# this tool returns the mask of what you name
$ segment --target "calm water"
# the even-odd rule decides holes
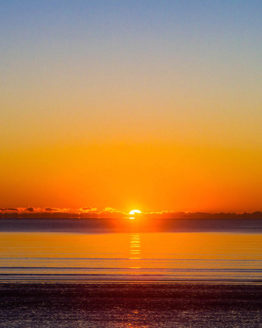
[[[163,280],[217,280],[232,281],[230,280],[256,282],[262,279],[262,234],[238,233],[116,233],[96,234],[42,233],[12,233],[0,232],[0,280],[31,280],[44,279],[67,280],[96,280],[115,281],[128,280],[135,281],[146,280],[150,281]]]

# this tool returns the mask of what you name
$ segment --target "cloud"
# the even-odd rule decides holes
[[[1,211],[4,212],[16,212],[20,210],[17,208],[1,208]]]
[[[62,208],[53,208],[49,207],[43,208],[38,208],[29,207],[25,208],[0,208],[0,218],[44,218],[72,218],[79,219],[83,218],[120,219],[127,218],[128,213],[109,207],[100,210],[94,207],[86,207],[74,209]],[[159,211],[142,212],[142,218],[146,220],[150,219],[223,219],[246,218],[251,218],[262,219],[262,212],[244,213],[217,213],[195,212],[178,212],[167,210]]]

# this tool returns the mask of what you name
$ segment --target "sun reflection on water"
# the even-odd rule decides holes
[[[136,233],[132,234],[130,234],[129,249],[129,259],[132,260],[137,260],[141,259],[141,249],[140,234]]]

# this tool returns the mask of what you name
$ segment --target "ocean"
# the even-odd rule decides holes
[[[251,283],[260,283],[262,279],[262,234],[250,233],[209,232],[169,233],[88,233],[27,232],[0,232],[0,281],[7,281],[59,280],[116,281],[241,281]]]
[[[151,328],[193,327],[197,328],[262,327],[262,234],[256,225],[242,225],[241,229],[211,229],[203,228],[193,229],[186,223],[187,230],[159,232],[136,229],[114,232],[110,229],[80,229],[64,228],[60,229],[49,220],[47,229],[46,221],[37,226],[36,221],[31,221],[26,225],[19,221],[20,227],[3,223],[0,237],[0,328],[50,328],[54,327],[65,328]]]

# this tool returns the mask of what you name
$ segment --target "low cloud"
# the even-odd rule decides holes
[[[78,219],[85,218],[118,219],[125,218],[130,215],[126,212],[125,212],[109,207],[100,210],[92,207],[85,207],[76,209],[60,208],[53,208],[49,207],[45,208],[38,208],[28,207],[26,208],[0,208],[0,218],[74,218]],[[165,210],[163,211],[144,212],[140,215],[145,219],[223,219],[246,218],[262,219],[262,212],[242,213],[228,213],[222,212],[218,213],[196,212],[178,212]]]

